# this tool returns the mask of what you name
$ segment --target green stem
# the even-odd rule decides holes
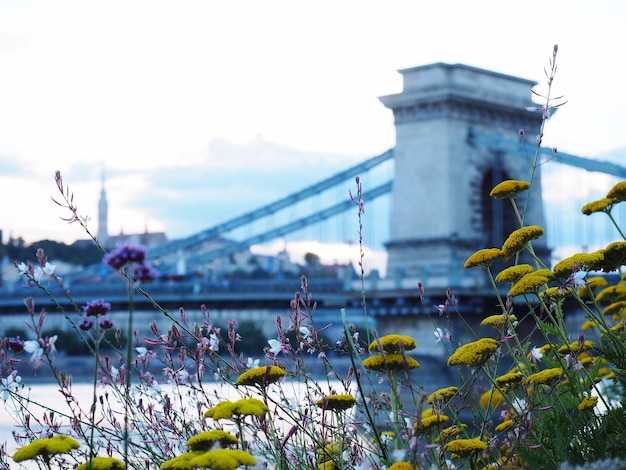
[[[132,349],[133,335],[134,292],[134,288],[135,284],[131,280],[129,283],[129,309],[127,333],[126,356],[125,360],[126,366],[125,372],[124,395],[124,463],[127,469],[129,467],[128,462],[129,449],[130,407],[131,370]]]
[[[94,447],[95,421],[95,416],[97,405],[97,386],[99,363],[99,351],[100,339],[99,335],[96,335],[96,339],[94,343],[94,355],[95,361],[93,379],[93,389],[91,409],[90,422],[89,452],[89,458],[87,468],[88,470],[92,470],[93,460],[95,456]],[[98,328],[97,322],[93,327]]]

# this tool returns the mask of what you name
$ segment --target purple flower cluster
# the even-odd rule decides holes
[[[98,318],[98,324],[101,329],[105,330],[113,327],[113,321],[105,316],[111,309],[111,304],[100,299],[90,301],[82,307],[84,315],[78,323],[79,328],[84,331],[89,331],[95,326],[95,318]]]
[[[134,246],[125,244],[118,247],[104,256],[103,262],[112,268],[118,270],[130,263],[142,264],[146,257],[147,252],[145,248],[140,246]]]
[[[104,256],[103,262],[112,268],[118,270],[128,264],[134,264],[133,274],[135,279],[140,282],[149,282],[155,279],[159,276],[159,272],[153,268],[151,264],[146,261],[147,252],[145,248],[126,244],[119,247]]]
[[[106,315],[111,309],[111,303],[105,302],[101,299],[98,300],[92,300],[83,306],[83,313],[88,317],[97,317],[102,315]]]

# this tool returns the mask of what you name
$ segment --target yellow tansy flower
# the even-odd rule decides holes
[[[618,316],[622,314],[623,310],[626,309],[626,300],[616,302],[612,303],[606,307],[603,311],[603,314],[606,316],[612,315],[610,316],[616,315]]]
[[[557,351],[559,354],[564,355],[571,353],[578,353],[586,351],[594,347],[594,342],[591,340],[585,340],[581,343],[577,341],[572,342],[568,345],[564,345],[560,347]]]
[[[581,326],[581,331],[586,331],[592,328],[596,328],[597,326],[595,322],[590,320],[586,320]]]
[[[592,409],[596,406],[598,401],[598,397],[596,396],[589,396],[591,397],[586,397],[579,403],[577,407],[578,411],[582,411],[590,409]]]
[[[510,386],[521,382],[524,376],[524,374],[520,372],[510,372],[505,374],[504,374],[495,378],[496,384],[501,387],[506,388]]]
[[[581,212],[585,215],[591,215],[592,213],[603,212],[609,212],[617,201],[611,198],[606,197],[598,200],[593,201],[586,204],[581,208]]]
[[[374,355],[363,360],[363,366],[368,369],[378,371],[395,371],[418,368],[420,366],[419,362],[410,356],[399,354],[387,354],[383,355]]]
[[[118,459],[111,457],[94,457],[91,462],[92,466],[91,465],[92,470],[124,470],[125,466],[123,462]],[[87,470],[89,467],[89,462],[84,463],[79,465],[74,470]]]
[[[515,282],[525,275],[534,271],[533,267],[528,264],[518,264],[520,265],[511,266],[501,271],[495,278],[496,282]]]
[[[598,269],[602,269],[603,272],[609,272],[617,270],[620,267],[626,264],[626,242],[612,242],[603,251],[603,261],[599,263]]]
[[[575,264],[582,268],[587,268],[584,270],[591,270],[597,267],[604,259],[604,252],[597,251],[590,253],[577,253],[556,263],[551,272],[556,276],[554,277],[567,279],[572,274]]]
[[[545,384],[549,385],[557,381],[563,377],[564,373],[563,369],[557,368],[552,368],[550,369],[546,369],[528,376],[525,381],[526,384],[533,384],[537,385],[541,384]]]
[[[495,430],[498,432],[504,431],[513,425],[513,420],[509,419],[507,419],[495,427]]]
[[[474,253],[468,257],[464,265],[465,268],[480,267],[488,267],[495,261],[502,258],[503,254],[502,250],[497,248],[488,248],[486,249],[482,249]]]
[[[357,402],[356,398],[349,394],[330,394],[321,399],[316,402],[316,405],[325,409],[329,410],[340,411],[348,409],[354,406]]]
[[[416,349],[416,342],[412,337],[404,335],[391,334],[382,337],[370,343],[368,348],[369,352],[377,352],[398,353],[402,350],[406,351]]]
[[[523,276],[523,277],[513,284],[509,292],[510,295],[514,297],[520,295],[530,292],[535,292],[542,286],[549,282],[550,278],[542,273],[533,272]]]
[[[458,439],[451,441],[444,445],[444,450],[450,452],[455,456],[465,458],[487,449],[487,444],[479,438],[472,438],[470,439]]]
[[[442,429],[439,434],[435,440],[435,442],[439,442],[443,440],[447,440],[448,438],[456,436],[464,432],[464,431],[468,426],[465,424],[461,424],[459,425],[455,425]]]
[[[17,450],[13,457],[14,462],[21,462],[27,460],[33,459],[39,456],[46,458],[53,455],[69,453],[71,450],[80,448],[79,443],[74,439],[66,435],[58,435],[53,437],[37,439]]]
[[[182,454],[164,462],[160,467],[160,470],[191,470],[194,468],[191,463],[192,459],[205,453],[204,451],[191,451]]]
[[[471,342],[461,346],[452,354],[448,360],[448,366],[461,365],[465,365],[469,367],[476,367],[485,363],[497,349],[499,344],[494,338],[482,338],[476,341]]]
[[[215,449],[200,454],[193,457],[190,461],[192,468],[205,468],[225,470],[233,470],[238,468],[241,466],[249,466],[256,465],[256,459],[250,454],[242,450],[232,449]]]
[[[435,401],[445,402],[454,397],[458,392],[458,387],[454,386],[449,387],[441,388],[430,394],[427,399],[427,403],[431,404]]]
[[[518,194],[529,189],[530,185],[527,181],[511,180],[505,180],[495,186],[490,192],[489,196],[495,199],[514,198]]]
[[[416,422],[415,425],[416,430],[424,431],[445,423],[449,421],[449,417],[443,414],[433,414],[431,415],[422,417],[420,422]]]
[[[209,430],[211,431],[206,431],[191,437],[186,442],[186,444],[191,451],[206,451],[210,449],[218,443],[222,448],[232,444],[236,444],[238,441],[237,437],[223,430]]]
[[[620,282],[620,283],[606,287],[599,292],[596,296],[596,300],[600,302],[602,301],[615,302],[623,300],[626,300],[626,286]]]
[[[268,411],[268,407],[261,400],[254,398],[243,398],[233,402],[226,400],[220,402],[216,405],[205,412],[203,417],[211,418],[217,421],[221,419],[229,419],[234,416],[261,416]]]
[[[492,315],[487,317],[481,321],[481,326],[489,326],[494,327],[499,329],[506,324],[510,324],[518,320],[515,315],[495,314],[497,315]]]
[[[262,367],[253,368],[242,373],[236,380],[237,384],[244,385],[262,385],[264,386],[276,382],[285,376],[285,371],[279,367],[275,366],[264,366]]]
[[[523,227],[512,232],[502,246],[503,257],[507,259],[518,252],[523,250],[530,241],[540,238],[544,234],[544,230],[540,227],[535,225]]]
[[[607,194],[607,198],[615,199],[617,202],[626,201],[626,181],[623,181],[616,184],[611,188]]]
[[[389,467],[388,470],[419,470],[419,468],[417,467],[412,466],[410,463],[406,462],[396,462]]]
[[[506,400],[503,394],[497,388],[493,388],[481,394],[480,403],[483,409],[492,408],[496,408],[501,405],[505,403]]]

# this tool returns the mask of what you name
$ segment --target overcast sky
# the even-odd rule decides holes
[[[84,237],[76,226],[68,226],[57,218],[64,215],[49,199],[55,195],[54,172],[59,169],[75,194],[80,213],[91,216],[95,231],[101,175],[105,173],[112,233],[163,229],[171,239],[186,236],[286,194],[394,146],[393,117],[377,97],[402,91],[398,69],[435,62],[464,63],[541,82],[554,43],[559,43],[558,72],[554,87],[570,101],[549,124],[546,143],[577,155],[598,157],[626,146],[626,67],[622,52],[626,42],[626,1],[529,1],[518,3],[495,1],[235,1],[40,1],[0,2],[0,225],[6,240],[9,234],[32,241],[48,237],[69,242]]]

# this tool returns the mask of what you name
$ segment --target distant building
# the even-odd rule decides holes
[[[146,225],[144,233],[132,234],[124,234],[122,230],[119,235],[110,235],[108,227],[108,203],[106,197],[105,183],[103,175],[98,208],[98,223],[97,238],[101,245],[106,248],[113,248],[121,244],[126,243],[141,245],[149,248],[168,242],[165,232],[149,232]]]

